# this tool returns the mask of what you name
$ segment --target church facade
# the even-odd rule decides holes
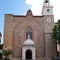
[[[54,24],[54,19],[53,10],[53,6],[50,6],[50,1],[48,0],[44,0],[44,2],[42,10],[42,16],[33,16],[32,11],[30,10],[27,11],[26,16],[17,15],[9,14],[5,14],[5,18],[4,33],[4,42],[3,49],[12,49],[13,53],[12,52],[11,59],[14,60],[28,60],[26,59],[35,60],[42,60],[42,58],[51,58],[55,56],[56,56],[56,41],[52,39],[52,31]]]

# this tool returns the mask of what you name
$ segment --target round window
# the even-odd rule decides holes
[[[51,22],[51,18],[47,18],[47,22]]]
[[[47,9],[47,12],[50,12],[50,9]]]

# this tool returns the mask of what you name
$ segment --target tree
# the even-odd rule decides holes
[[[55,39],[59,45],[60,43],[60,20],[58,20],[58,21],[55,25],[53,29],[52,35],[53,39]]]
[[[10,49],[4,49],[3,52],[4,57],[5,55],[5,59],[3,60],[10,60],[9,57],[12,53],[12,50]]]
[[[58,21],[55,25],[53,29],[52,36],[53,39],[56,40],[58,45],[60,46],[60,20],[58,20]],[[58,50],[57,53],[57,57],[59,57],[60,52]]]

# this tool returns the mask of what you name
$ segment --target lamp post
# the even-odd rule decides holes
[[[0,31],[0,45],[1,43],[1,39],[2,35]]]

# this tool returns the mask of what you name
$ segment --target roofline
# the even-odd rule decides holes
[[[29,15],[16,15],[10,14],[6,14],[4,15],[9,15],[15,17],[27,17]],[[43,17],[45,16],[35,15],[31,15],[29,16],[36,17]]]
[[[13,15],[13,17],[28,17],[25,15]],[[34,16],[34,15],[31,17],[45,17],[43,16]]]

